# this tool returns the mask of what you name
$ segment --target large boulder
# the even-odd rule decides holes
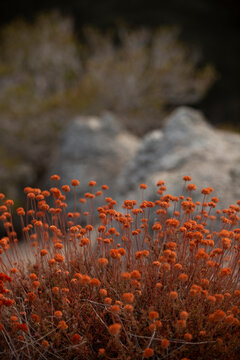
[[[80,116],[73,120],[67,128],[63,132],[57,149],[54,155],[50,166],[51,172],[48,177],[55,172],[60,175],[63,184],[71,184],[71,179],[77,179],[81,182],[80,190],[82,194],[89,191],[88,182],[94,179],[98,185],[108,184],[112,190],[116,190],[116,180],[123,167],[135,153],[138,147],[139,142],[138,138],[123,130],[120,125],[110,113],[106,113],[101,117],[84,117]]]
[[[177,196],[181,193],[183,184],[181,180],[182,176],[186,175],[190,175],[198,188],[196,195],[199,196],[199,191],[204,187],[210,186],[214,188],[214,195],[218,196],[223,199],[221,205],[225,206],[240,199],[240,136],[236,134],[224,132],[211,127],[200,112],[187,107],[180,107],[173,112],[166,120],[163,129],[154,131],[148,134],[144,137],[136,154],[129,162],[122,171],[118,180],[118,188],[122,198],[139,198],[140,193],[137,189],[138,185],[143,182],[149,185],[146,195],[150,199],[156,189],[156,184],[159,179],[166,181],[167,188],[167,192]]]

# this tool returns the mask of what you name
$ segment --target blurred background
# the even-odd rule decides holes
[[[186,105],[201,110],[209,122],[215,127],[240,133],[240,109],[239,94],[240,74],[239,70],[240,54],[239,1],[229,0],[171,0],[165,1],[123,0],[119,1],[101,0],[35,1],[25,0],[19,1],[9,0],[0,2],[0,131],[1,135],[0,152],[0,190],[13,197],[20,205],[23,186],[41,184],[49,170],[49,162],[58,145],[58,135],[76,115],[87,116],[91,115],[100,116],[105,110],[115,114],[126,129],[135,136],[141,137],[153,129],[161,128],[167,115],[179,106]]]

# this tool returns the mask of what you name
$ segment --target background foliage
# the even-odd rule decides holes
[[[179,40],[179,32],[177,28],[163,27],[153,31],[146,28],[131,30],[126,27],[119,27],[118,31],[111,33],[103,33],[90,27],[84,29],[82,41],[78,41],[74,34],[72,21],[54,12],[50,14],[38,16],[32,25],[23,21],[16,21],[4,27],[0,35],[0,67],[1,71],[0,90],[0,107],[1,115],[0,130],[4,135],[0,146],[2,171],[0,177],[0,185],[3,190],[15,197],[16,179],[20,188],[24,186],[27,177],[29,182],[36,182],[43,174],[55,145],[58,132],[76,113],[99,114],[106,109],[118,114],[128,129],[139,135],[143,135],[147,131],[160,126],[166,114],[176,106],[184,104],[195,104],[203,98],[215,80],[216,73],[212,65],[200,65],[201,58],[197,52],[192,53],[186,45]]]

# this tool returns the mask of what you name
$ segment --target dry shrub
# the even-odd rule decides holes
[[[163,181],[158,182],[157,196],[154,202],[144,200],[145,184],[141,184],[142,200],[140,204],[133,200],[125,200],[121,211],[114,210],[117,204],[106,192],[108,187],[104,185],[98,191],[94,181],[89,182],[89,191],[78,201],[77,191],[80,184],[76,179],[72,181],[72,189],[67,185],[59,186],[60,176],[52,175],[54,185],[49,191],[26,187],[27,209],[18,208],[17,213],[22,223],[23,248],[19,245],[12,221],[12,211],[13,201],[5,199],[1,193],[0,219],[7,233],[0,241],[1,250],[0,277],[0,331],[1,359],[74,359],[94,359],[98,358],[139,359],[145,358],[160,359],[237,359],[239,352],[240,303],[240,233],[239,222],[240,200],[223,210],[217,209],[218,197],[211,197],[212,187],[202,189],[202,199],[194,203],[190,195],[196,188],[185,184],[192,179],[185,175],[183,193],[178,197],[166,193],[166,187]],[[75,199],[75,209],[70,214],[67,210],[67,197],[72,191]],[[98,224],[93,223],[94,206],[98,208],[99,218]],[[150,229],[149,219],[153,215],[156,220]],[[221,228],[216,231],[215,222],[221,220]],[[86,227],[81,225],[83,217],[88,221]]]
[[[122,116],[127,128],[140,135],[149,130],[160,126],[163,119],[171,108],[182,105],[189,105],[198,103],[205,95],[215,80],[215,71],[212,65],[200,66],[201,56],[198,50],[189,48],[179,40],[180,29],[172,27],[162,27],[154,31],[147,29],[130,30],[126,28],[119,28],[116,35],[118,40],[117,45],[112,34],[104,34],[92,29],[86,29],[85,34],[88,52],[88,57],[86,63],[86,73],[84,78],[88,92],[96,93],[92,106],[98,111],[102,108],[110,110]]]

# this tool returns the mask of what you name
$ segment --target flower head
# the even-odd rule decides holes
[[[120,332],[122,327],[121,324],[117,323],[116,323],[112,325],[111,324],[108,328],[108,332],[109,330],[110,335],[114,336],[119,335]]]

